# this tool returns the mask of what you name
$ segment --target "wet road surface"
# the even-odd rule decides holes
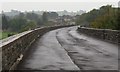
[[[83,34],[78,34],[76,30],[78,28],[75,26],[73,27],[62,28],[60,29],[54,30],[49,32],[44,35],[33,44],[29,49],[27,55],[25,55],[23,59],[18,66],[17,70],[118,70],[118,47],[117,45],[106,42],[96,39],[89,37]]]

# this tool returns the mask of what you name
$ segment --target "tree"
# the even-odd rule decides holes
[[[26,18],[30,20],[35,20],[36,22],[39,18],[39,16],[37,14],[33,13],[27,13],[26,16]]]
[[[20,13],[18,17],[23,18],[25,17],[25,14],[24,13]]]
[[[100,7],[100,9],[95,10],[97,9],[94,9],[87,13],[85,13],[81,15],[80,16],[76,21],[76,24],[80,24],[84,26],[96,28],[111,29],[113,29],[120,30],[120,27],[119,22],[120,24],[119,20],[120,22],[119,18],[120,20],[119,15],[119,9],[118,8],[114,8],[110,5],[105,6]],[[88,24],[90,25],[87,25]]]
[[[45,23],[48,21],[48,17],[47,14],[49,13],[45,12],[44,12],[42,16],[42,20],[44,24]]]
[[[117,25],[116,27],[119,31],[120,29],[120,8],[118,8],[117,11],[117,17],[116,21],[117,19]],[[120,5],[120,0],[119,3]]]
[[[40,26],[44,25],[43,24],[42,18],[41,20],[40,17],[37,21],[37,25]]]
[[[47,15],[48,19],[54,19],[58,17],[58,14],[55,12],[48,12]]]
[[[30,21],[25,25],[27,26],[23,26],[25,27],[21,30],[24,31],[34,29],[37,27],[37,23],[34,21]]]
[[[117,19],[118,15],[117,12],[118,10],[114,8],[109,8],[109,9],[105,14],[100,16],[95,19],[93,19],[95,20],[91,22],[91,27],[98,28],[112,29],[117,29],[117,31],[119,26],[118,25]]]
[[[2,15],[2,30],[7,30],[8,26],[8,24],[7,15],[6,17],[3,13]]]
[[[16,32],[20,32],[23,27],[27,24],[27,20],[23,18],[15,18],[13,19],[12,19],[9,21],[10,25],[10,30]]]

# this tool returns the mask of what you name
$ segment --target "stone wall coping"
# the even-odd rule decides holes
[[[15,35],[8,37],[4,39],[0,40],[0,48],[3,46],[8,44],[21,37],[35,30],[37,30],[45,28],[53,27],[62,26],[60,25],[57,25],[53,26],[46,26],[38,28],[37,28],[33,30],[26,31]],[[63,24],[63,26],[64,26],[64,25]]]
[[[111,31],[120,32],[120,30],[116,30],[108,29],[101,29],[93,28],[83,27],[79,27],[85,29],[97,30],[102,30]]]
[[[27,31],[11,36],[2,40],[0,40],[0,55],[1,55],[0,59],[0,63],[1,67],[0,65],[0,72],[1,70],[1,69],[6,70],[6,69],[10,70],[14,70],[17,65],[20,61],[21,60],[20,56],[25,54],[25,52],[32,43],[41,36],[45,33],[52,30],[64,27],[75,26],[73,25],[56,25],[54,26],[47,26],[41,27]],[[12,45],[13,44],[13,46],[9,47],[9,45]],[[14,55],[15,56],[10,56],[10,55]],[[5,64],[1,64],[2,62]],[[13,43],[15,42],[16,42],[18,43]],[[21,43],[22,41],[23,43],[23,44]],[[3,61],[2,60],[3,57]],[[27,38],[29,39],[26,39]],[[25,40],[27,41],[24,41]]]
[[[31,31],[27,31],[14,35],[4,39],[0,40],[0,48],[5,45],[9,44],[9,43],[14,41],[15,40],[21,37],[22,36],[23,36],[33,31],[34,30],[29,30]]]

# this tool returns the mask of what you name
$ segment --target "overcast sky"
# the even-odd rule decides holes
[[[30,11],[34,10],[36,11],[40,10],[38,11],[44,11],[42,10],[47,11],[45,10],[50,11],[61,11],[65,10],[70,11],[77,11],[82,10],[89,11],[95,8],[97,9],[98,8],[104,5],[107,5],[108,4],[113,6],[116,7],[118,6],[118,1],[120,0],[111,0],[107,1],[101,0],[15,0],[17,1],[13,0],[2,0],[0,4],[1,5],[1,9],[4,11],[10,11],[11,9],[15,10],[24,11]]]

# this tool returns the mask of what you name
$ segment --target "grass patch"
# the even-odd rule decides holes
[[[2,31],[4,32],[0,32],[0,40],[8,37],[14,35],[18,33],[14,32],[10,32]]]

